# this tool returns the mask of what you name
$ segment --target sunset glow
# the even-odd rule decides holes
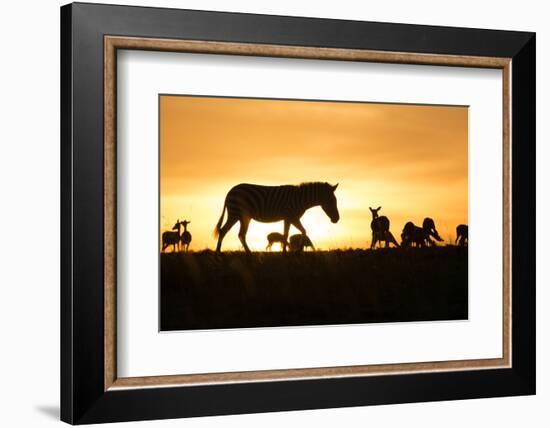
[[[188,228],[193,237],[191,250],[214,249],[217,242],[212,233],[221,214],[226,194],[235,184],[248,183],[268,185],[298,184],[302,182],[321,181],[340,185],[336,191],[340,221],[334,225],[319,206],[310,210],[302,217],[302,222],[315,246],[321,249],[350,248],[369,248],[371,239],[369,207],[383,206],[380,212],[391,220],[390,230],[399,242],[404,224],[409,220],[420,226],[424,217],[432,217],[443,239],[454,242],[456,225],[468,222],[468,107],[245,99],[162,95],[160,101],[160,231],[171,230],[178,219],[191,221]],[[266,224],[252,221],[246,238],[251,250],[264,250],[267,244],[266,235],[271,232],[283,232],[283,222]],[[242,248],[237,236],[237,224],[227,235],[223,244],[223,250],[238,250]],[[298,233],[292,226],[291,234]]]

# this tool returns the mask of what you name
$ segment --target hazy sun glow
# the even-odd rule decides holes
[[[181,96],[160,96],[160,226],[162,231],[171,229],[177,220],[190,219],[189,229],[193,237],[191,249],[195,251],[215,247],[216,241],[211,233],[222,211],[225,195],[235,185],[241,183],[272,185],[295,184],[308,181],[326,181],[333,184],[340,183],[336,193],[341,219],[333,225],[319,206],[310,210],[302,217],[302,222],[315,246],[323,249],[369,247],[371,238],[369,207],[383,206],[379,214],[388,216],[391,222],[390,230],[398,240],[404,224],[409,220],[420,226],[424,217],[432,217],[442,237],[447,241],[455,239],[455,227],[461,223],[468,224],[468,108],[462,107],[221,98]],[[263,250],[267,244],[266,235],[274,231],[282,232],[282,222],[267,224],[252,221],[246,240],[252,250]],[[223,248],[229,250],[241,249],[236,225],[225,238]],[[291,228],[291,234],[298,232]]]

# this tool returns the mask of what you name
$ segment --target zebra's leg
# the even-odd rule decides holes
[[[376,234],[373,230],[372,235],[372,237],[370,249],[373,249],[375,247],[376,243]]]
[[[240,228],[238,236],[244,248],[247,253],[250,253],[250,250],[246,242],[246,236],[250,221],[250,218],[242,218],[240,221]]]
[[[288,238],[289,230],[290,226],[290,222],[286,220],[284,220],[284,232],[283,234],[284,238],[284,242],[280,245],[282,245],[282,252],[285,253],[287,252]]]
[[[291,223],[300,231],[302,235],[306,235],[307,236],[306,230],[305,229],[301,223],[300,219],[296,219],[298,220],[293,220]]]
[[[219,232],[218,240],[216,250],[216,252],[220,252],[223,239],[228,232],[235,224],[239,219],[235,217],[228,217],[225,224],[221,228]]]

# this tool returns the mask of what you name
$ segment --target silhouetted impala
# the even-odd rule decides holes
[[[468,225],[462,224],[461,224],[456,227],[456,231],[457,237],[454,244],[458,244],[460,246],[465,246],[468,240]]]
[[[181,224],[178,219],[176,224],[173,226],[172,231],[167,231],[163,232],[162,237],[162,252],[164,252],[167,247],[171,245],[173,246],[173,252],[176,252],[177,248],[179,251],[180,232]]]
[[[187,231],[187,225],[191,223],[190,221],[185,220],[179,224],[183,225],[184,230],[182,234],[181,235],[180,240],[183,245],[183,248],[185,252],[187,252],[189,248],[189,246],[192,240],[192,236],[191,233]]]
[[[411,222],[407,222],[404,227],[403,231],[401,235],[402,241],[402,246],[406,247],[411,246],[414,244],[419,247],[435,245],[435,242],[430,238],[432,237],[437,241],[443,241],[436,230],[434,221],[430,218],[425,218],[422,227],[418,227]]]
[[[368,207],[372,215],[371,227],[372,233],[371,249],[375,248],[376,244],[383,241],[385,242],[385,247],[389,247],[389,244],[392,243],[399,248],[399,245],[395,239],[393,235],[389,230],[390,226],[390,220],[385,216],[378,216],[378,211],[382,208],[380,206],[375,209]]]
[[[291,251],[297,252],[301,252],[309,246],[315,252],[315,248],[310,239],[307,235],[299,234],[294,234],[289,239],[289,246]]]
[[[282,249],[285,244],[289,245],[285,241],[283,234],[276,232],[274,232],[267,235],[268,244],[266,248],[266,252],[267,250],[271,251],[272,249],[273,244],[278,243],[280,243]]]

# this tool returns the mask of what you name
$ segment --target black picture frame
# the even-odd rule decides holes
[[[61,7],[61,420],[76,424],[308,409],[535,394],[535,121],[535,33],[260,15],[75,3]],[[512,58],[512,87],[511,98],[512,120],[512,367],[507,369],[457,371],[324,379],[317,379],[119,390],[104,390],[104,221],[104,97],[104,35],[356,49],[434,54],[501,57]]]

